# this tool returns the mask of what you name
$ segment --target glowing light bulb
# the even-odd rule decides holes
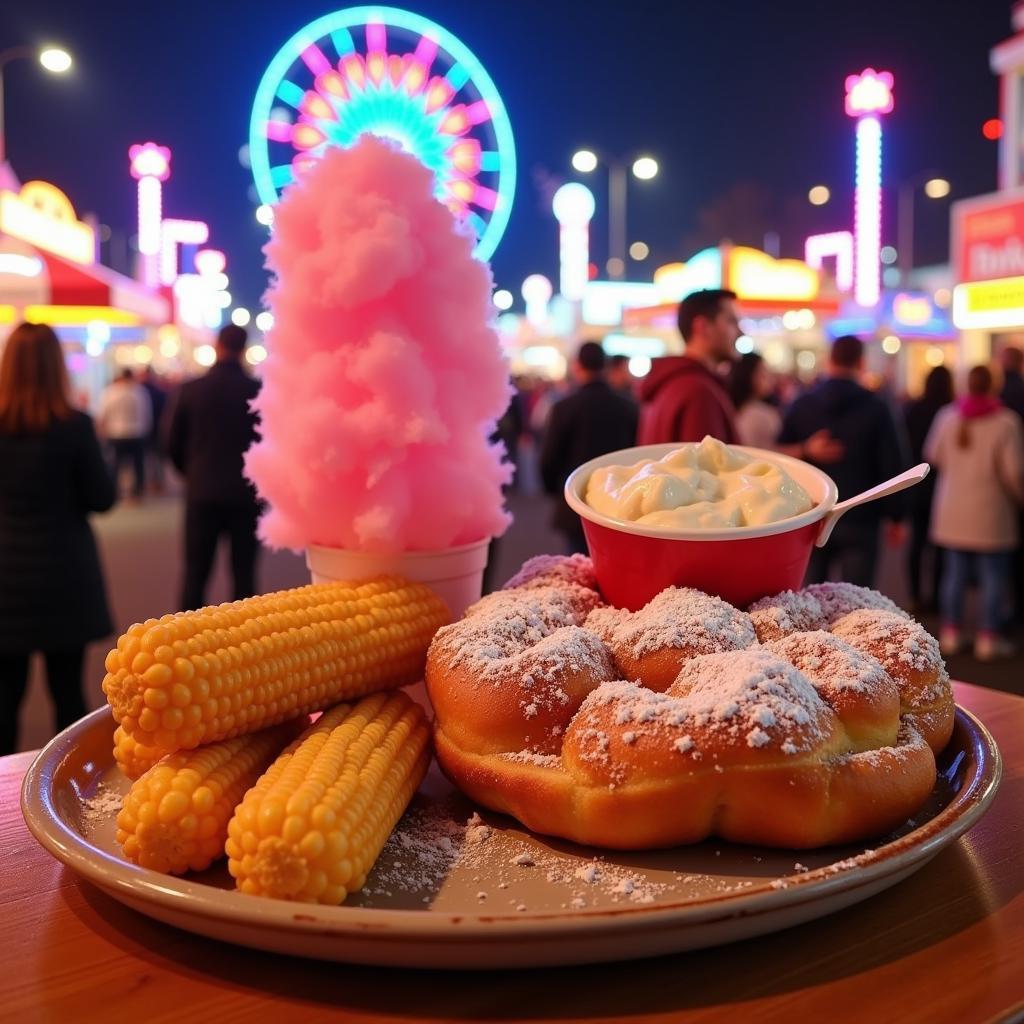
[[[205,344],[196,347],[193,352],[193,357],[196,363],[202,366],[212,366],[216,361],[216,352],[212,345]]]
[[[633,163],[632,170],[635,177],[642,180],[649,180],[654,178],[658,174],[659,166],[656,160],[649,156],[644,156],[639,158]]]
[[[595,153],[586,149],[575,152],[571,160],[573,168],[581,173],[589,173],[595,170],[598,164],[598,159]]]
[[[62,74],[68,71],[72,67],[73,61],[71,55],[60,47],[49,47],[41,51],[39,55],[39,61],[43,68],[51,73]]]

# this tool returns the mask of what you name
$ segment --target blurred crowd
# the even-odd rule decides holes
[[[634,381],[624,357],[607,357],[599,343],[587,342],[578,349],[568,382],[540,387],[531,382],[518,390],[501,434],[514,457],[521,438],[537,439],[542,484],[553,499],[553,525],[563,534],[567,551],[586,550],[580,521],[561,497],[567,475],[582,462],[634,444],[698,442],[706,436],[798,457],[818,466],[836,481],[841,499],[856,496],[925,461],[932,471],[916,487],[855,508],[840,519],[826,547],[814,550],[805,583],[839,579],[874,587],[883,544],[905,550],[908,588],[914,613],[940,613],[940,645],[947,656],[959,652],[972,640],[974,656],[987,661],[1015,653],[1007,633],[1024,611],[1021,517],[1024,499],[1024,352],[1011,346],[1002,351],[1000,367],[972,366],[960,387],[944,365],[931,369],[920,397],[905,401],[866,378],[863,342],[852,335],[834,340],[824,373],[808,384],[774,374],[756,351],[737,357],[735,343],[741,334],[733,292],[712,290],[691,294],[680,304],[678,322],[686,354],[656,359],[648,375]],[[974,623],[965,621],[966,595],[975,583],[980,591]]]
[[[850,335],[833,341],[825,373],[810,383],[774,374],[757,353],[736,354],[740,329],[733,292],[715,290],[694,293],[680,303],[678,321],[686,354],[655,359],[646,377],[634,379],[625,356],[608,356],[596,341],[579,346],[567,381],[520,380],[495,433],[516,463],[524,445],[533,447],[545,491],[552,497],[553,521],[569,552],[587,550],[580,521],[561,496],[568,473],[594,457],[638,444],[698,442],[707,436],[808,460],[834,478],[842,499],[860,494],[925,461],[932,469],[923,484],[854,509],[840,519],[827,545],[812,555],[806,582],[836,578],[874,586],[883,544],[904,550],[913,612],[939,611],[941,648],[948,656],[971,644],[976,658],[990,660],[1013,654],[1008,631],[1024,610],[1021,515],[1024,493],[1024,352],[1006,347],[999,367],[974,366],[960,383],[941,365],[929,373],[921,396],[907,402],[866,380],[863,342]],[[113,507],[123,476],[128,504],[164,487],[164,462],[169,460],[184,481],[184,548],[179,609],[202,607],[217,546],[228,543],[235,600],[256,593],[258,498],[243,474],[243,454],[256,437],[258,381],[245,370],[246,331],[232,324],[220,330],[216,363],[199,378],[172,386],[147,369],[120,371],[101,396],[96,421],[74,406],[59,340],[49,327],[25,323],[11,332],[0,357],[0,755],[16,749],[17,722],[32,653],[42,654],[59,730],[85,713],[81,673],[86,645],[113,632],[102,569],[88,516]],[[966,594],[974,584],[980,590],[973,622],[966,621]]]
[[[28,682],[31,655],[42,654],[58,731],[85,714],[82,675],[86,645],[113,632],[106,585],[89,516],[110,509],[117,500],[121,471],[131,475],[127,502],[141,502],[149,476],[155,489],[163,488],[163,461],[168,458],[184,480],[184,561],[179,609],[201,608],[219,541],[228,540],[235,600],[255,594],[258,504],[255,491],[243,476],[243,454],[256,437],[256,415],[251,406],[260,384],[244,370],[245,329],[231,324],[219,331],[216,362],[205,375],[171,390],[153,373],[122,370],[101,396],[96,421],[74,405],[60,341],[49,326],[25,323],[11,331],[0,357],[0,756],[17,750],[18,714]]]

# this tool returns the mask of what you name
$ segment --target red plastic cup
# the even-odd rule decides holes
[[[814,507],[805,513],[768,525],[708,530],[668,530],[611,519],[588,506],[584,499],[589,478],[596,469],[611,465],[630,465],[645,459],[657,460],[679,448],[680,444],[659,444],[616,451],[584,463],[569,476],[565,486],[565,501],[579,514],[601,592],[610,605],[636,611],[669,586],[692,587],[720,597],[741,609],[759,598],[801,586],[811,554],[825,519],[837,501],[837,486],[829,476],[808,463],[772,451],[736,446],[739,450],[781,466],[815,501]]]

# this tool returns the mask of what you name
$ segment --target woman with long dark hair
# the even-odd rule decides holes
[[[732,366],[727,382],[727,386],[736,412],[735,423],[740,444],[768,449],[776,447],[783,421],[778,409],[766,400],[774,393],[776,384],[774,376],[761,355],[754,351],[742,355]]]
[[[1024,502],[1024,430],[1017,415],[1003,406],[993,393],[993,375],[986,365],[972,367],[968,375],[966,397],[938,413],[924,445],[925,459],[939,470],[930,533],[932,541],[946,549],[941,587],[942,620],[940,647],[948,655],[961,648],[965,592],[972,576],[976,574],[981,585],[980,620],[974,648],[975,656],[984,661],[1013,654],[1013,646],[1001,635],[1009,601],[1008,585],[1013,551],[1018,542],[1018,509]]]
[[[23,323],[9,335],[0,357],[0,756],[16,750],[18,715],[27,684],[31,653],[42,652],[58,731],[86,713],[81,677],[86,644],[109,634],[112,628],[96,544],[88,520],[88,513],[109,510],[116,496],[90,417],[72,407],[63,356],[58,339],[49,326]]]
[[[939,588],[942,571],[942,550],[929,542],[928,532],[938,472],[934,471],[921,483],[907,492],[912,532],[909,551],[909,585],[911,600],[915,611],[936,611],[939,603]],[[952,374],[946,366],[940,365],[932,369],[926,377],[922,395],[908,403],[905,410],[905,423],[914,464],[924,461],[924,444],[936,416],[940,410],[954,401],[954,387]],[[932,574],[930,587],[926,587],[923,577],[924,555],[929,548],[932,554]]]

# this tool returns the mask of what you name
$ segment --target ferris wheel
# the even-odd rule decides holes
[[[434,172],[437,197],[472,226],[477,238],[476,255],[482,260],[490,259],[508,223],[514,194],[516,170],[513,137],[505,107],[489,75],[471,51],[452,34],[425,18],[396,8],[363,6],[339,11],[315,20],[293,36],[274,57],[260,82],[251,115],[249,144],[251,165],[260,202],[272,205],[305,168],[331,146],[349,147],[364,133],[392,138]]]

